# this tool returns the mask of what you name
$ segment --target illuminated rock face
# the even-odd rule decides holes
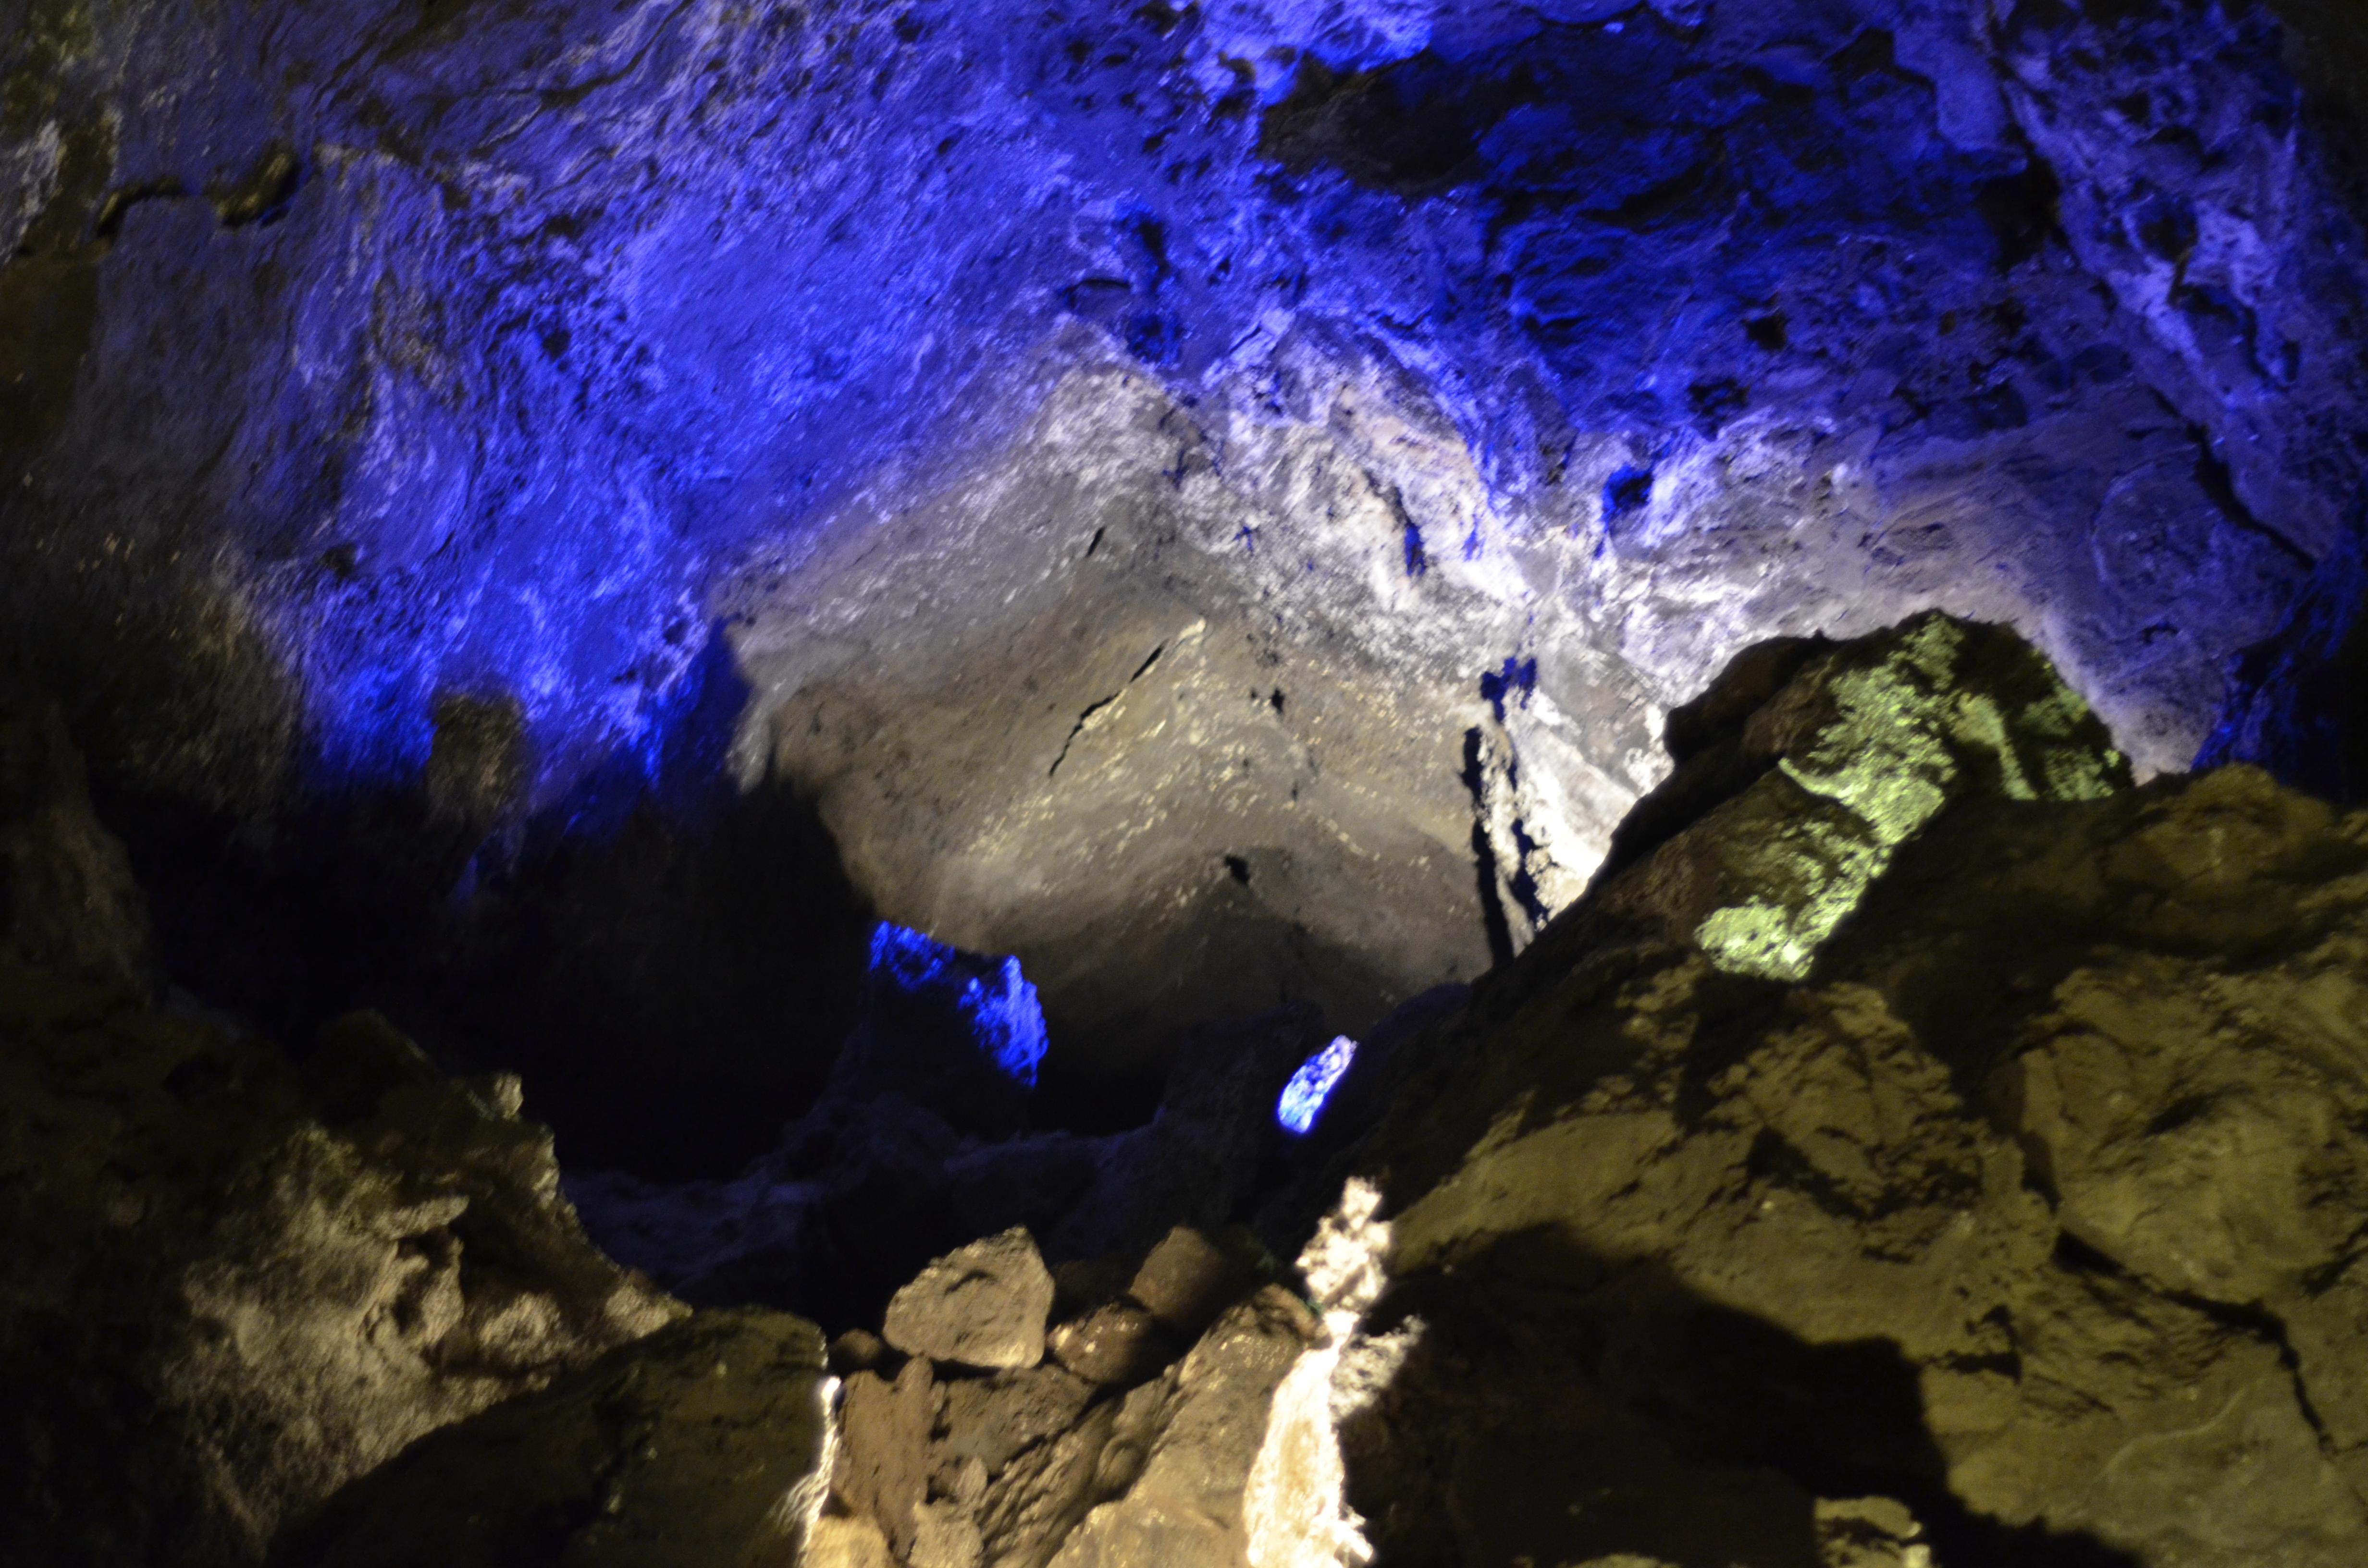
[[[1358,1167],[1383,1174],[1393,1288],[1360,1332],[1390,1362],[1385,1403],[1338,1419],[1349,1506],[1372,1521],[1380,1561],[1588,1561],[1615,1549],[1670,1561],[1805,1562],[1829,1506],[1767,1489],[1771,1469],[1812,1488],[1838,1476],[1909,1505],[1938,1562],[2350,1563],[2368,1541],[2355,1345],[2362,1329],[2349,1171],[2368,1158],[2357,1076],[2368,1051],[2352,988],[2368,813],[2344,814],[2242,767],[2063,800],[1975,790],[1942,807],[1873,881],[1806,974],[1788,984],[1744,976],[1694,919],[1693,887],[1756,873],[1786,889],[1743,791],[1635,860],[1480,991],[1467,1017],[1428,1039]],[[1486,1520],[1483,1552],[1454,1536],[1463,1520]]]
[[[2351,356],[2358,248],[2268,17],[2192,6],[1833,3],[1157,5],[1071,17],[1016,5],[339,6],[282,19],[28,4],[8,85],[0,320],[11,324],[0,504],[11,608],[111,781],[266,814],[294,792],[461,789],[493,830],[669,772],[716,659],[747,683],[734,765],[810,792],[878,913],[966,948],[1021,955],[1057,1036],[1140,1065],[1192,1017],[1311,996],[1345,1029],[1512,951],[1585,885],[1629,803],[1658,780],[1656,723],[1741,646],[1773,633],[1861,632],[1929,605],[2018,626],[2055,660],[2144,772],[2184,764],[2225,707],[2227,657],[2264,638],[2344,526],[2368,378]]]
[[[297,1062],[158,982],[121,854],[97,823],[53,724],[0,727],[0,843],[11,873],[0,952],[0,1224],[16,1272],[0,1305],[0,1535],[13,1562],[571,1563],[1363,1568],[1373,1562],[1668,1563],[1679,1568],[2352,1567],[2368,1549],[2368,1309],[2356,1246],[2368,1213],[2368,812],[2343,812],[2243,767],[2135,785],[2103,727],[2011,633],[1926,615],[1861,640],[1764,644],[1668,719],[1673,771],[1622,824],[1604,876],[1513,962],[1369,1036],[1305,1136],[1273,1124],[1278,1094],[1319,1038],[1306,1010],[1187,1052],[1159,1118],[1130,1135],[960,1136],[883,1079],[962,1102],[1004,1075],[990,960],[884,927],[868,1014],[829,1096],[780,1153],[728,1188],[596,1177],[582,1209],[592,1235],[699,1288],[693,1313],[588,1247],[513,1075],[449,1079],[379,1017],[355,1015]],[[1716,917],[1742,906],[1800,949],[1782,975]],[[917,1064],[967,1051],[982,1075],[884,1073],[901,1029],[936,1018],[904,1044]],[[750,1299],[815,1311],[835,1294],[837,1338]]]

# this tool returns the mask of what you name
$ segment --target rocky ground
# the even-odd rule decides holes
[[[38,710],[6,729],[6,966],[0,977],[4,1224],[14,1265],[0,1303],[7,1551],[26,1563],[803,1563],[812,1568],[1314,1568],[1366,1563],[1690,1568],[2339,1568],[2368,1552],[2368,1301],[2356,1278],[2368,1221],[2368,813],[2346,814],[2241,766],[2136,785],[2103,728],[2012,633],[1928,616],[1863,641],[1763,647],[1670,722],[1671,779],[1629,820],[1598,882],[1523,955],[1363,1053],[1304,1142],[1268,1122],[1279,1074],[1305,1045],[1288,1019],[1205,1047],[1210,1071],[1139,1135],[1051,1134],[1011,1124],[980,1076],[936,1112],[879,1086],[882,1053],[906,1052],[916,1085],[961,1084],[961,1036],[916,1027],[928,998],[890,998],[841,1064],[840,1094],[738,1186],[576,1180],[596,1234],[707,1303],[692,1312],[594,1250],[510,1080],[451,1081],[379,1018],[354,1017],[294,1058],[160,979],[120,849],[88,812],[71,747]],[[846,1246],[904,1205],[915,1230],[873,1252]],[[853,1167],[902,1139],[905,1176]],[[862,1130],[831,1153],[818,1125]]]

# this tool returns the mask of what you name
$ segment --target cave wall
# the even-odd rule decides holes
[[[881,914],[1030,963],[1057,1031],[1156,1056],[1147,1020],[1314,994],[1347,1026],[1512,949],[1586,883],[1625,807],[1659,778],[1656,723],[1740,646],[1774,633],[1859,632],[1929,605],[2021,627],[2091,700],[2144,771],[2184,766],[2230,702],[2229,658],[2266,639],[2348,527],[2368,383],[2345,175],[2269,12],[2203,4],[1843,0],[1149,6],[378,4],[167,9],[14,0],[5,70],[0,546],[16,648],[60,689],[103,781],[265,819],[298,800],[428,788],[468,713],[515,711],[519,736],[484,820],[599,818],[587,780],[658,779],[703,661],[727,653],[749,692],[732,766],[810,797]]]

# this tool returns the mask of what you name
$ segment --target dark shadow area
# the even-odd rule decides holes
[[[2368,522],[2368,507],[2357,507],[2335,550],[2313,570],[2283,622],[2271,636],[2246,651],[2230,664],[2230,692],[2221,721],[2195,760],[2198,768],[2244,761],[2264,767],[2292,786],[2348,805],[2368,798],[2368,631],[2363,631],[2362,609],[2368,602],[2368,564],[2360,538]]]
[[[817,1090],[853,1021],[871,923],[810,806],[789,790],[766,785],[705,824],[686,827],[643,801],[605,839],[552,838],[460,903],[451,897],[472,858],[412,797],[348,801],[256,844],[229,821],[165,801],[118,797],[102,802],[107,820],[129,843],[170,973],[208,1000],[245,1014],[277,1040],[309,1040],[324,1021],[361,1006],[381,1009],[455,1070],[509,1069],[525,1077],[528,1114],[554,1126],[566,1161],[664,1176],[723,1174],[770,1145]]]
[[[2368,216],[2368,12],[2349,0],[2271,0],[2267,8],[2282,21],[2285,33],[2283,59],[2305,88],[2304,119],[2305,126],[2323,139],[2333,154],[2332,163],[2344,175],[2354,212]]]
[[[1052,1264],[1143,1253],[1178,1223],[1213,1233],[1244,1220],[1304,1165],[1306,1153],[1274,1124],[1273,1106],[1285,1080],[1322,1041],[1320,1014],[1306,1006],[1191,1030],[1156,1115],[1122,1133],[1095,1135],[1024,1125],[1025,1099],[977,1066],[978,1052],[941,989],[910,987],[875,972],[858,1029],[823,1096],[771,1153],[733,1180],[677,1184],[572,1172],[566,1186],[594,1237],[614,1256],[697,1306],[767,1305],[799,1312],[832,1333],[877,1326],[892,1295],[936,1256],[1022,1224]]]
[[[268,832],[174,801],[101,791],[101,814],[125,840],[151,904],[165,964],[182,984],[286,1041],[310,1040],[324,1021],[360,1006],[379,1008],[456,1071],[511,1069],[525,1078],[527,1114],[553,1125],[570,1165],[625,1167],[654,1177],[726,1174],[769,1147],[818,1091],[855,1019],[872,920],[811,803],[776,782],[740,794],[723,774],[723,751],[746,693],[718,642],[647,754],[620,754],[558,805],[521,820],[511,810],[527,771],[516,708],[505,700],[449,697],[436,704],[437,743],[422,780],[405,790],[343,791],[275,821]]]
[[[1702,1300],[1656,1264],[1618,1265],[1593,1255],[1554,1229],[1541,1229],[1504,1239],[1452,1269],[1413,1275],[1393,1289],[1368,1331],[1408,1330],[1414,1343],[1388,1388],[1342,1426],[1350,1506],[1371,1521],[1378,1562],[1391,1568],[1450,1568],[1471,1562],[1582,1562],[1622,1553],[1681,1563],[1749,1562],[1766,1568],[1819,1568],[1817,1500],[1894,1498],[1912,1511],[1936,1560],[1955,1568],[2135,1568],[2134,1559],[2087,1536],[2007,1526],[1972,1512],[1947,1491],[1945,1463],[1926,1423],[1915,1368],[1886,1340],[1812,1346],[1758,1318]]]
[[[1021,950],[1029,978],[1039,986],[1053,1043],[1036,1095],[1038,1124],[1087,1132],[1115,1132],[1140,1126],[1156,1110],[1195,1030],[1235,1027],[1271,1008],[1312,1006],[1332,1032],[1361,1033],[1405,999],[1386,968],[1345,944],[1330,941],[1262,897],[1273,850],[1247,856],[1247,882],[1218,860],[1201,889],[1181,903],[1152,893],[1112,908],[1082,911],[1040,951]]]

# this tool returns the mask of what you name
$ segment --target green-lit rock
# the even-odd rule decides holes
[[[1727,731],[1690,756],[1662,793],[1679,801],[1702,789],[1706,778],[1746,771],[1752,780],[1657,849],[1626,901],[1649,904],[1727,973],[1797,981],[1899,850],[1952,801],[1977,793],[2014,800],[2089,801],[2130,786],[2130,768],[2103,725],[2039,655],[2010,631],[1930,613],[1874,636],[1840,645],[1793,644],[1791,676],[1744,715],[1725,714]]]
[[[1645,1561],[1773,1568],[1858,1560],[1861,1515],[1913,1517],[1871,1561],[2169,1568],[2350,1568],[2368,1552],[2368,1295],[2358,1254],[2368,1206],[2368,812],[2346,815],[2242,767],[2133,787],[2096,724],[2010,637],[1930,618],[1854,645],[1771,647],[1671,725],[1679,767],[1590,893],[1428,1042],[1357,1163],[1386,1192],[1393,1286],[1343,1360],[1389,1355],[1386,1394],[1340,1423],[1348,1495],[1386,1561],[1452,1561],[1476,1538],[1497,1561]]]

